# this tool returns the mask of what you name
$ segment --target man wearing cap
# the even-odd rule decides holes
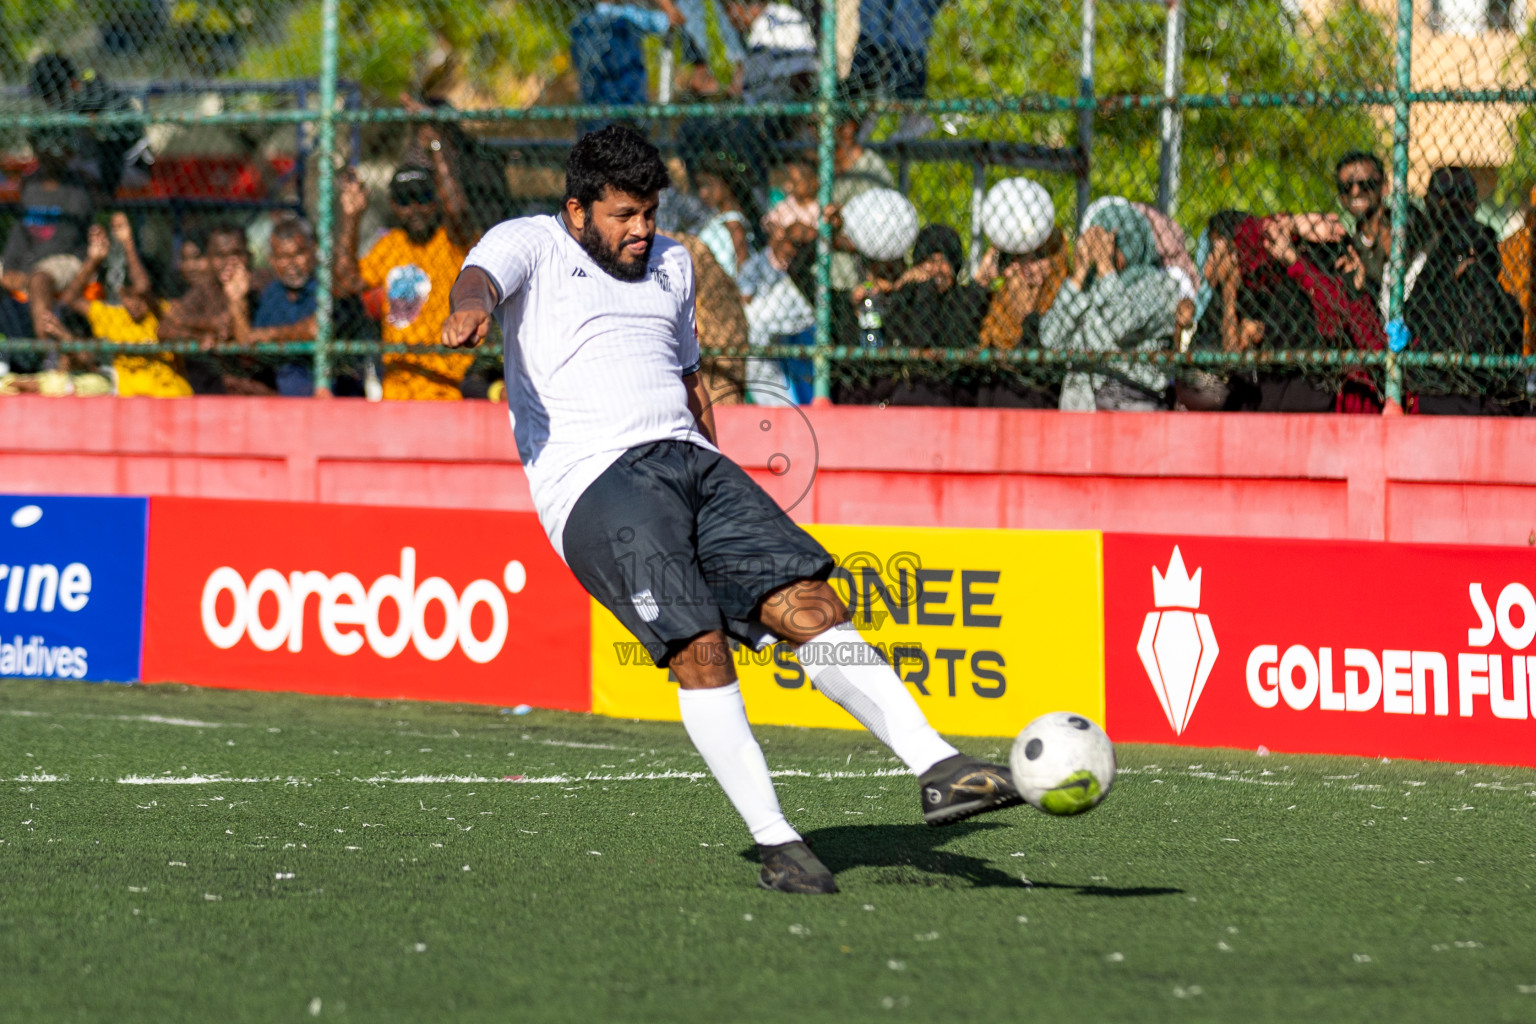
[[[336,270],[337,292],[352,295],[373,288],[384,288],[383,343],[437,344],[440,325],[449,314],[449,293],[461,265],[474,241],[464,198],[434,137],[427,142],[433,166],[403,165],[395,173],[389,185],[390,208],[397,226],[385,234],[364,257],[357,259],[359,222],[370,200],[366,188],[353,177],[344,181],[340,194],[341,217]],[[459,387],[474,358],[469,354],[384,355],[383,398],[453,400],[463,397]]]

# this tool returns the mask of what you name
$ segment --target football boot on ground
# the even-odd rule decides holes
[[[770,846],[759,844],[758,849],[762,866],[759,881],[761,888],[790,893],[815,894],[831,894],[839,892],[833,875],[802,840]]]
[[[1018,805],[1024,802],[1014,785],[1010,769],[958,753],[935,764],[920,777],[920,784],[924,821],[931,826],[947,825],[983,813]]]

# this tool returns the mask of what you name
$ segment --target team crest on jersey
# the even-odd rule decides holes
[[[663,268],[658,267],[652,269],[650,273],[652,278],[659,286],[664,291],[670,293],[671,289],[669,276]]]

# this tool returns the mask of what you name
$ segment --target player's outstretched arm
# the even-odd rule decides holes
[[[461,272],[450,293],[450,314],[443,324],[441,335],[442,344],[453,348],[477,346],[489,332],[491,314],[499,301],[495,287],[486,271],[472,265]]]

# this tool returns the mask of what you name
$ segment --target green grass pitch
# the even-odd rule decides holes
[[[0,1021],[798,1022],[915,1021],[1536,1021],[1536,771],[1126,746],[1115,791],[1091,815],[1055,820],[1023,807],[941,830],[921,826],[914,781],[865,733],[760,728],[786,811],[837,874],[844,892],[828,899],[761,892],[746,833],[679,727],[538,711],[521,718],[488,708],[143,687],[3,681],[0,691]],[[1005,740],[961,739],[963,750],[1001,758]]]

